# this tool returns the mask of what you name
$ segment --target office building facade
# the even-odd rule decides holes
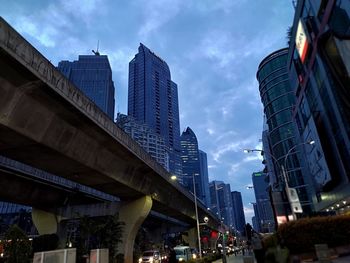
[[[275,210],[279,223],[285,222],[291,217],[292,213],[291,206],[283,189],[286,180],[289,186],[296,189],[305,215],[312,210],[311,202],[312,190],[310,190],[313,186],[310,182],[307,166],[302,162],[304,161],[302,147],[295,147],[301,145],[294,120],[293,121],[292,111],[295,104],[295,94],[291,88],[287,68],[288,49],[286,48],[274,52],[263,59],[258,68],[257,76],[261,100],[264,106],[264,113],[266,117],[269,133],[271,156],[274,160],[274,168],[269,169],[276,171],[276,178],[274,178],[277,188],[273,194],[273,199]],[[284,167],[286,178],[284,178],[282,165]]]
[[[170,71],[167,63],[144,45],[140,44],[138,52],[130,62],[129,67],[128,96],[128,115],[132,116],[137,121],[141,123],[145,123],[159,135],[163,137],[169,152],[169,171],[179,177],[182,175],[180,151],[181,151],[180,142],[179,117],[178,100],[177,85],[171,79]]]
[[[181,147],[182,173],[180,180],[186,189],[194,193],[193,179],[194,179],[196,190],[196,194],[198,198],[205,202],[205,193],[203,187],[203,182],[200,171],[200,162],[199,155],[198,142],[196,136],[191,128],[187,127],[185,131],[181,135],[180,139]]]
[[[207,159],[207,155],[204,151],[200,150],[199,151],[200,170],[200,176],[202,180],[201,180],[203,192],[204,194],[204,201],[207,207],[210,207],[210,200],[209,183],[208,168]]]
[[[115,89],[112,77],[112,72],[107,55],[100,55],[97,51],[94,55],[80,55],[77,61],[69,62],[71,61],[61,61],[58,65],[58,69],[63,74],[78,88],[102,110],[114,121],[114,115],[115,101],[114,97],[115,93]]]
[[[147,124],[142,124],[138,123],[135,119],[130,116],[118,113],[116,122],[118,126],[128,134],[148,153],[160,164],[169,172],[169,158],[167,148],[165,145],[164,139],[160,135],[156,134],[153,130],[149,128]]]
[[[349,185],[350,173],[350,95],[349,87],[350,83],[350,2],[337,0],[322,1],[302,0],[297,3],[290,43],[288,58],[288,67],[292,89],[297,98],[293,115],[297,124],[300,137],[305,141],[312,139],[315,143],[312,148],[308,148],[307,161],[315,187],[316,194],[313,199],[316,212],[348,213],[350,210],[348,206],[350,199],[350,189]]]
[[[257,219],[257,223],[259,227],[259,231],[264,233],[269,232],[273,232],[275,229],[275,222],[273,210],[270,199],[269,190],[269,184],[267,179],[267,174],[260,172],[256,172],[252,174],[252,179],[256,201],[256,206],[255,215]]]
[[[233,211],[232,199],[231,194],[230,185],[225,183],[221,181],[213,181],[209,183],[209,185],[211,204],[210,208],[217,216],[220,219],[228,226],[234,226]]]
[[[244,210],[243,205],[241,193],[237,191],[233,191],[231,192],[233,211],[233,226],[237,232],[238,231],[241,234],[239,235],[244,235],[246,221],[245,220]]]

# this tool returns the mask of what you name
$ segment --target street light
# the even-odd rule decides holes
[[[193,182],[193,191],[195,207],[195,211],[197,230],[198,245],[199,251],[199,257],[202,258],[201,242],[200,237],[200,230],[199,226],[202,225],[199,223],[198,214],[197,198],[196,191],[195,179],[195,175],[193,172],[192,176]],[[170,179],[174,181],[178,179],[177,178],[176,175],[171,175]],[[207,224],[209,220],[209,218],[207,217],[204,218],[205,223],[203,224]],[[210,210],[209,208],[206,209]]]
[[[197,232],[198,244],[199,252],[199,257],[202,258],[201,244],[200,235],[199,221],[198,216],[197,198],[196,191],[195,179],[195,175],[193,172],[192,176],[193,182],[194,195],[195,203],[195,212],[196,216]]]
[[[287,161],[289,156],[292,152],[295,149],[299,146],[309,144],[307,145],[311,145],[315,143],[314,139],[309,141],[305,142],[294,145],[291,149],[290,148],[285,156],[284,161],[284,162],[281,166],[282,173],[285,184],[285,190],[287,194],[288,201],[291,207],[292,214],[293,218],[293,220],[297,220],[296,213],[296,209],[299,213],[299,208],[302,213],[302,207],[297,204],[300,204],[298,196],[296,190],[293,188],[289,188],[288,179],[287,172],[288,174],[287,165]],[[296,204],[298,206],[293,206]]]
[[[298,198],[297,197],[297,193],[294,188],[289,188],[287,176],[287,172],[285,169],[287,162],[288,157],[291,152],[297,147],[304,144],[308,144],[311,145],[315,143],[315,141],[313,140],[309,140],[311,141],[300,143],[295,145],[290,149],[288,151],[284,159],[284,163],[282,164],[279,163],[275,156],[270,153],[267,153],[260,149],[244,149],[243,151],[246,153],[257,152],[268,154],[274,161],[276,165],[279,169],[279,175],[276,179],[281,180],[285,183],[285,189],[288,201],[289,204],[291,209],[293,220],[297,219],[296,218],[296,215],[294,210],[293,203],[295,203]],[[296,198],[291,198],[291,191],[295,197]]]

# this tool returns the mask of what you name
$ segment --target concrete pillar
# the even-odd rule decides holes
[[[52,213],[46,212],[39,209],[37,209],[33,207],[32,210],[32,218],[33,222],[37,229],[40,235],[57,233],[58,225],[62,218],[59,216]]]
[[[133,263],[133,251],[135,238],[140,226],[148,215],[152,207],[152,198],[149,196],[145,196],[141,198],[126,204],[121,207],[119,213],[119,220],[125,223],[123,231],[122,242],[118,247],[119,253],[124,254],[124,263]]]
[[[187,231],[188,235],[187,236],[183,235],[183,241],[189,244],[189,246],[194,248],[198,247],[197,238],[198,240],[197,233],[197,228],[195,227],[193,228],[192,228]]]

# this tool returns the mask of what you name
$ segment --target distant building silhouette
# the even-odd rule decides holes
[[[112,78],[112,72],[107,55],[100,55],[97,51],[94,55],[80,55],[77,61],[69,62],[71,61],[61,61],[58,65],[58,70],[62,72],[68,79],[98,106],[114,121],[114,114],[115,102],[114,98],[115,92],[114,84]]]
[[[208,168],[207,159],[207,155],[204,151],[200,150],[199,151],[200,170],[200,174],[203,192],[205,197],[204,197],[206,206],[210,208],[210,200],[209,183]]]
[[[213,181],[209,183],[210,194],[211,204],[210,209],[217,215],[219,219],[223,219],[223,222],[228,226],[233,226],[234,224],[233,213],[233,207],[231,194],[230,185],[225,183],[221,181]]]
[[[233,225],[236,231],[239,231],[241,235],[244,235],[245,225],[246,223],[245,218],[243,205],[241,193],[237,191],[233,191],[231,192],[233,211],[233,218],[234,222]]]
[[[267,179],[267,175],[262,172],[256,172],[252,174],[252,178],[254,189],[256,200],[256,209],[254,206],[254,210],[257,221],[257,224],[259,228],[259,232],[273,232],[275,229],[275,221],[268,190],[269,186]]]
[[[163,137],[169,152],[169,171],[179,177],[182,175],[180,151],[180,137],[178,99],[177,86],[171,79],[170,71],[167,63],[144,45],[140,44],[138,52],[129,64],[128,100],[128,115],[132,116],[137,121],[141,123],[145,123],[159,135]]]
[[[198,198],[205,202],[205,195],[203,187],[202,179],[200,175],[200,164],[199,155],[198,142],[196,136],[192,130],[188,126],[187,129],[182,133],[180,138],[181,146],[182,171],[182,175],[180,180],[185,187],[193,193],[193,176],[194,176],[196,187],[196,194]]]

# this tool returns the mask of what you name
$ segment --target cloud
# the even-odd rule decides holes
[[[253,207],[244,206],[244,211],[245,217],[247,222],[251,222],[252,217],[255,215]]]
[[[251,138],[246,138],[248,139],[244,139],[229,143],[230,144],[223,145],[219,145],[216,150],[211,153],[212,157],[214,161],[220,163],[220,161],[221,157],[229,152],[239,152],[243,151],[244,147],[247,145],[251,144],[252,140]]]
[[[143,39],[148,39],[150,35],[174,17],[175,17],[180,10],[181,1],[177,0],[147,0],[147,4],[141,3],[144,13],[143,11],[144,20],[139,30],[138,31],[138,35]]]

